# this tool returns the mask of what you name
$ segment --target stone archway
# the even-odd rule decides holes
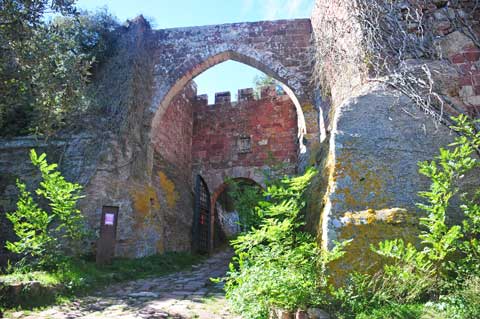
[[[153,96],[145,118],[145,125],[154,128],[174,97],[184,88],[187,83],[200,73],[217,64],[229,60],[234,60],[254,67],[284,84],[286,91],[294,102],[299,112],[298,120],[307,123],[300,126],[302,137],[306,134],[309,138],[319,136],[318,121],[318,116],[313,99],[313,90],[311,86],[311,43],[312,27],[309,19],[296,19],[292,20],[269,21],[238,23],[157,30],[153,30],[149,36],[149,45],[152,52],[152,63],[154,67],[153,82]]]
[[[228,177],[244,177],[260,181],[263,176],[260,170],[266,167],[267,151],[271,151],[274,159],[288,165],[288,174],[294,174],[298,166],[298,157],[302,150],[302,138],[305,133],[306,124],[299,101],[292,90],[285,90],[287,94],[283,95],[265,90],[259,99],[245,99],[232,106],[229,100],[213,106],[205,104],[205,100],[196,95],[195,85],[190,81],[193,76],[224,60],[237,57],[240,55],[229,52],[215,56],[195,67],[197,71],[184,74],[171,89],[172,96],[167,96],[158,109],[150,129],[149,144],[151,160],[152,182],[163,192],[169,188],[163,175],[168,174],[170,179],[176,186],[177,193],[186,189],[191,182],[186,181],[185,175],[195,176],[199,174],[204,177],[210,189],[214,189]],[[197,161],[198,155],[195,138],[199,136],[201,141],[213,142],[211,136],[207,136],[196,130],[197,117],[193,115],[189,120],[194,126],[189,132],[191,140],[190,164],[181,166],[181,151],[176,154],[185,139],[176,139],[182,133],[177,130],[181,126],[193,125],[187,122],[181,123],[180,119],[185,108],[194,114],[204,113],[209,122],[216,123],[215,127],[222,127],[221,131],[214,133],[213,138],[221,137],[219,142],[225,147],[220,155],[222,161],[229,159],[227,164],[217,162],[217,168],[206,164],[215,162],[206,157]],[[240,152],[234,145],[239,138],[230,132],[246,133],[234,125],[241,122],[244,124],[243,128],[251,139],[252,149],[247,152]],[[183,200],[178,202],[180,206],[173,207],[167,214],[172,222],[176,209],[179,215],[188,216]],[[234,122],[229,120],[233,117],[227,113],[240,111]],[[230,126],[224,126],[225,122],[235,123]],[[217,149],[218,144],[207,144]],[[208,152],[209,148],[200,151]],[[182,197],[188,195],[183,192]],[[172,144],[178,145],[172,148]]]
[[[288,69],[272,59],[263,59],[267,62],[261,62],[252,57],[230,50],[228,50],[209,57],[202,61],[196,62],[189,60],[184,63],[188,66],[193,66],[185,73],[178,77],[177,81],[169,87],[165,94],[161,88],[156,88],[154,102],[150,109],[153,113],[151,120],[151,132],[158,130],[158,125],[162,117],[172,101],[196,76],[220,63],[231,60],[236,61],[255,68],[270,76],[281,83],[282,87],[295,106],[297,116],[298,136],[301,146],[302,154],[306,151],[303,142],[303,137],[309,133],[312,134],[312,130],[316,131],[316,126],[308,131],[301,100],[304,103],[309,103],[307,96],[293,74],[289,74]],[[294,84],[297,89],[292,89],[288,83]],[[272,70],[270,66],[275,66],[276,71]],[[186,67],[180,67],[181,70]]]
[[[264,184],[263,178],[254,179],[246,177],[236,177],[232,178],[228,181],[223,182],[222,184],[216,187],[214,192],[211,195],[211,202],[210,206],[211,210],[211,223],[210,227],[211,231],[210,246],[215,248],[215,243],[218,230],[218,227],[216,227],[218,224],[218,215],[217,208],[218,210],[217,202],[219,201],[219,197],[227,192],[232,181],[235,182],[240,182],[246,185],[256,186],[260,189],[264,189],[265,185]]]
[[[119,238],[115,254],[119,256],[140,256],[167,251],[188,250],[190,242],[192,189],[191,169],[180,169],[175,146],[169,149],[171,156],[162,159],[158,151],[164,147],[152,143],[153,135],[165,128],[159,124],[171,104],[191,79],[212,66],[227,60],[234,60],[254,67],[273,77],[285,85],[286,91],[294,102],[290,108],[304,124],[296,138],[301,140],[302,134],[314,137],[318,135],[317,112],[313,104],[311,83],[310,50],[311,24],[309,19],[290,20],[231,24],[160,30],[151,30],[147,22],[141,17],[132,21],[123,29],[116,54],[103,68],[100,76],[102,88],[108,88],[109,104],[119,110],[119,116],[125,117],[119,128],[120,133],[113,137],[108,152],[102,159],[102,169],[96,171],[89,186],[90,199],[84,206],[95,222],[101,205],[118,205],[121,212]],[[110,72],[122,68],[120,77],[110,77]],[[233,176],[232,172],[226,170],[224,176]],[[174,115],[170,123],[176,123]],[[276,109],[267,114],[275,114]]]

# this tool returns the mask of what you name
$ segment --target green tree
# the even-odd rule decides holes
[[[41,0],[32,1],[22,0],[6,0],[1,2],[0,23],[0,135],[13,135],[37,133],[50,135],[63,126],[68,118],[72,117],[72,113],[81,112],[86,109],[88,102],[86,88],[92,68],[105,54],[108,50],[110,38],[109,33],[116,25],[114,19],[103,11],[94,15],[76,12],[73,0],[55,0],[51,1]],[[50,21],[46,21],[44,14],[53,15]]]
[[[228,180],[228,194],[233,200],[235,209],[239,216],[239,220],[241,231],[248,231],[252,227],[257,227],[261,220],[262,216],[259,215],[259,211],[256,207],[263,198],[263,193],[261,187],[257,185],[248,184],[243,181],[235,180]]]
[[[280,85],[279,82],[270,76],[269,76],[265,74],[261,75],[256,75],[253,80],[254,84],[254,94],[256,98],[260,98],[261,94],[261,88],[266,86],[270,86],[274,85],[277,92],[277,93],[281,93],[284,91],[283,90]]]
[[[39,156],[32,148],[30,155],[33,165],[39,169],[42,179],[36,193],[41,198],[47,200],[49,209],[45,210],[39,207],[27,190],[24,183],[17,181],[17,186],[20,193],[16,211],[7,214],[7,218],[12,222],[14,231],[18,238],[16,242],[7,242],[5,247],[9,250],[22,256],[24,261],[32,265],[47,266],[68,251],[78,253],[78,246],[86,234],[83,215],[76,206],[78,200],[83,197],[79,194],[83,188],[78,184],[68,182],[56,169],[58,164],[47,164],[45,152]]]

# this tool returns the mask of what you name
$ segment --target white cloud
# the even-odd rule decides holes
[[[293,17],[298,15],[299,11],[304,1],[305,0],[289,0],[287,6],[287,13],[289,17]]]
[[[248,13],[252,8],[254,3],[254,0],[242,0],[242,5],[241,14],[244,15]]]
[[[289,19],[301,16],[309,16],[310,12],[306,12],[310,9],[313,0],[262,0],[261,3],[262,3],[263,19],[269,20],[280,19]],[[246,2],[252,3],[250,2],[252,1],[244,0],[244,4]]]

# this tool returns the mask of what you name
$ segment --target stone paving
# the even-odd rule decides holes
[[[194,266],[191,271],[185,271],[158,278],[145,279],[112,285],[90,296],[81,298],[67,304],[49,308],[40,312],[24,314],[20,312],[13,314],[13,318],[32,319],[53,319],[100,318],[131,319],[135,318],[150,319],[164,318],[235,319],[241,318],[232,314],[228,309],[221,284],[213,284],[209,278],[222,277],[228,269],[228,264],[232,256],[231,251],[223,251],[214,255],[202,263]]]

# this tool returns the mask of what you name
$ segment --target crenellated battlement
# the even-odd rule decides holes
[[[211,105],[217,105],[234,104],[247,101],[259,100],[266,99],[270,99],[276,97],[285,96],[284,91],[278,92],[275,85],[270,85],[268,86],[264,86],[260,88],[260,96],[256,95],[253,88],[248,88],[238,89],[237,96],[237,102],[232,102],[231,95],[230,91],[219,92],[215,93],[215,99],[213,104],[208,104],[208,94],[201,94],[196,96],[196,100],[198,105],[202,106]]]

